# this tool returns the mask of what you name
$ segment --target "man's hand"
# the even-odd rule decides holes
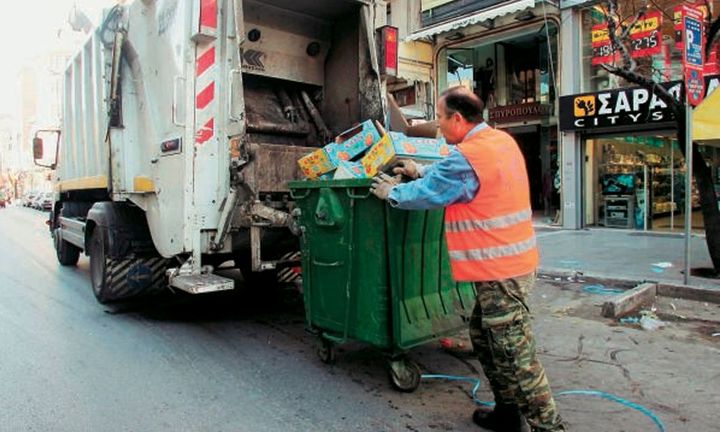
[[[410,159],[403,159],[398,161],[397,166],[393,168],[393,173],[397,174],[401,174],[408,177],[412,179],[416,179],[420,177],[420,169],[418,164],[414,161]]]
[[[369,191],[382,200],[386,200],[392,188],[398,184],[399,180],[396,178],[383,173],[373,178],[373,183]]]

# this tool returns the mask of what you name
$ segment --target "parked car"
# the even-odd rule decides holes
[[[42,210],[43,208],[43,204],[46,198],[46,193],[42,192],[36,195],[33,199],[30,205],[31,208],[38,210]]]
[[[39,206],[38,207],[39,210],[49,210],[52,208],[53,204],[53,197],[51,192],[48,192],[41,194],[40,198],[38,201]]]
[[[23,195],[22,200],[22,205],[25,207],[30,207],[37,196],[38,193],[36,192],[31,191]]]

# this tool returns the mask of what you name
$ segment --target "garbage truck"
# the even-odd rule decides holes
[[[215,273],[218,266],[232,261],[249,281],[275,280],[280,269],[299,263],[295,207],[286,182],[301,178],[296,161],[362,120],[385,118],[383,55],[397,53],[396,37],[384,38],[385,2],[370,0],[137,0],[118,4],[104,13],[103,21],[71,59],[64,72],[61,128],[36,134],[32,146],[36,163],[52,167],[55,193],[48,223],[60,265],[75,266],[82,252],[88,256],[93,293],[101,304],[168,288],[196,294],[233,289],[233,280]]]

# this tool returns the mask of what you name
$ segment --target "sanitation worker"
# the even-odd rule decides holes
[[[538,254],[532,222],[528,179],[523,155],[513,138],[505,132],[489,127],[482,119],[483,104],[478,97],[463,87],[454,87],[442,93],[437,104],[436,115],[440,131],[449,144],[457,144],[448,157],[424,168],[410,160],[400,161],[394,172],[415,180],[402,184],[384,173],[374,179],[372,193],[399,209],[418,210],[445,207],[445,232],[453,278],[457,281],[469,281],[475,284],[477,295],[469,330],[472,342],[490,384],[496,403],[494,408],[480,407],[473,413],[473,422],[486,429],[505,432],[524,430],[523,416],[533,431],[564,431],[563,421],[558,413],[544,369],[536,355],[535,342],[531,332],[528,295],[535,282]]]

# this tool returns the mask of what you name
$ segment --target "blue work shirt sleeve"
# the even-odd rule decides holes
[[[456,148],[452,148],[448,156],[426,168],[419,179],[393,187],[389,193],[388,200],[393,207],[408,210],[423,210],[441,208],[460,202],[468,202],[474,198],[480,186],[477,176],[467,160]]]

